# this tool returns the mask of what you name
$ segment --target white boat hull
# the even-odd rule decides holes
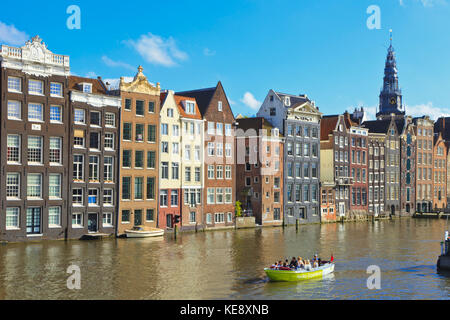
[[[129,230],[125,230],[125,231],[127,238],[141,238],[156,237],[163,236],[164,234],[164,230],[150,231],[139,231]]]

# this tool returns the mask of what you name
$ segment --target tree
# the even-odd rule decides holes
[[[236,217],[241,217],[242,215],[242,210],[241,203],[240,201],[236,201],[235,208],[235,213]]]

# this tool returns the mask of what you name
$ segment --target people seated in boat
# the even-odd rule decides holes
[[[290,268],[295,269],[296,269],[298,265],[297,261],[295,257],[292,257],[292,259],[289,265]]]
[[[316,260],[314,261],[313,262],[313,268],[318,268],[319,266],[318,261]]]
[[[300,257],[298,257],[297,262],[298,262],[298,266],[296,266],[300,269],[304,269],[304,262],[302,258]]]
[[[309,260],[307,259],[305,262],[305,270],[311,270],[311,265]]]
[[[270,268],[271,269],[276,269],[277,268],[277,264],[279,263],[276,262],[272,264]]]

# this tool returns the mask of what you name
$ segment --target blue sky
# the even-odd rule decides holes
[[[218,80],[222,81],[235,114],[254,115],[269,89],[295,94],[306,93],[325,114],[335,113],[363,105],[373,114],[378,103],[378,96],[382,83],[384,62],[389,41],[389,29],[393,29],[400,81],[408,114],[428,114],[434,117],[450,113],[450,0],[327,0],[265,1],[261,0],[195,1],[168,0],[163,1],[107,1],[47,1],[44,7],[41,2],[5,2],[0,13],[0,43],[20,45],[29,37],[39,34],[54,53],[70,55],[72,72],[78,75],[102,76],[105,80],[134,75],[137,65],[143,65],[145,73],[152,82],[160,82],[163,89],[184,90],[215,86]],[[70,30],[66,27],[67,7],[74,4],[81,8],[81,30]],[[370,5],[378,5],[381,11],[381,29],[370,30],[365,23],[370,15],[365,12]]]

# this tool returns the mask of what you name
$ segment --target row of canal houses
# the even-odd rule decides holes
[[[19,48],[2,45],[0,55],[1,184],[5,186],[1,193],[0,241],[25,241],[47,239],[77,239],[90,234],[122,235],[134,226],[155,227],[172,230],[175,226],[184,231],[211,230],[236,227],[236,211],[255,218],[257,225],[272,226],[365,218],[380,215],[409,215],[447,206],[447,179],[450,133],[450,118],[440,118],[435,123],[428,117],[413,118],[405,114],[392,44],[388,52],[377,120],[367,122],[363,108],[351,113],[324,116],[306,94],[294,95],[270,90],[255,117],[234,116],[221,82],[214,87],[178,92],[161,89],[160,84],[150,83],[140,66],[134,79],[121,78],[115,85],[96,79],[71,75],[69,57],[52,53],[38,36]]]

